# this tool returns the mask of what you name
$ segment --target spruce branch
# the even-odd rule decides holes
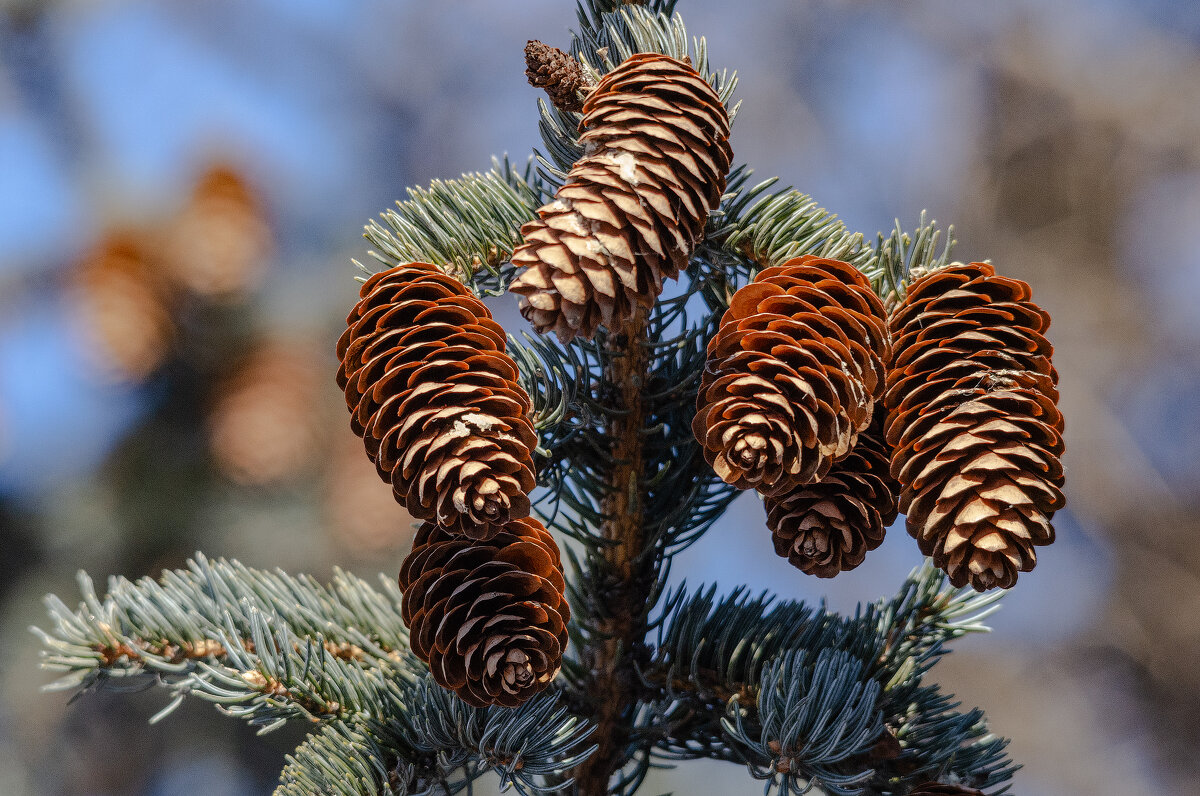
[[[864,676],[864,664],[846,651],[826,648],[814,655],[806,650],[788,653],[763,671],[754,712],[740,709],[738,697],[731,698],[723,725],[735,748],[744,755],[754,777],[767,780],[783,794],[803,794],[815,786],[834,796],[856,796],[876,772],[853,758],[863,758],[885,732],[879,705],[880,684]]]
[[[173,698],[156,718],[163,718],[189,694],[209,701],[267,731],[296,716],[319,722],[355,714],[385,716],[402,705],[400,688],[418,678],[422,666],[407,650],[407,631],[399,619],[400,592],[388,579],[381,592],[355,576],[338,571],[328,587],[309,578],[251,569],[235,561],[211,561],[198,554],[185,569],[164,572],[159,580],[112,578],[107,596],[99,598],[90,579],[82,572],[78,579],[83,600],[74,611],[53,595],[45,601],[55,625],[48,631],[32,628],[44,642],[42,667],[64,674],[50,689],[85,691],[94,687],[140,687],[154,683],[170,690]]]
[[[289,758],[275,796],[350,796],[456,794],[480,776],[491,771],[500,777],[502,790],[512,786],[523,796],[559,791],[571,784],[560,772],[585,760],[596,748],[586,744],[593,727],[570,713],[555,692],[543,692],[518,708],[473,708],[435,684],[429,675],[404,688],[405,710],[386,718],[356,716],[348,721],[327,724],[311,735]]]
[[[521,242],[520,226],[535,217],[535,211],[544,197],[544,190],[530,163],[519,173],[506,158],[502,161],[493,159],[493,168],[484,173],[466,174],[456,180],[435,180],[426,188],[408,188],[409,200],[399,202],[365,227],[364,237],[377,249],[368,253],[385,268],[416,261],[433,262],[472,286],[481,294],[498,295],[505,292],[512,270],[504,268],[513,250]],[[356,265],[369,273],[374,272],[356,261]]]
[[[548,792],[569,787],[572,780],[561,778],[560,773],[582,764],[597,749],[595,744],[585,745],[596,727],[570,713],[557,694],[545,691],[516,709],[470,707],[426,677],[413,689],[412,696],[412,728],[415,749],[429,758],[436,758],[440,770],[451,770],[463,766],[469,769],[491,770],[500,776],[502,790],[512,783],[521,794]]]
[[[824,771],[825,781],[832,775],[841,786],[875,794],[949,772],[981,788],[1007,781],[1013,769],[1003,752],[1006,741],[989,736],[980,711],[956,712],[957,705],[934,685],[924,685],[922,676],[946,650],[946,643],[970,633],[986,631],[983,621],[994,609],[999,595],[947,588],[944,574],[927,564],[911,573],[895,597],[860,607],[853,615],[843,616],[793,601],[778,601],[765,594],[753,597],[743,588],[719,599],[714,588],[670,594],[658,625],[658,642],[650,665],[641,670],[646,710],[654,719],[646,725],[659,753],[674,760],[701,757],[744,761],[766,774],[779,764],[779,755],[763,753],[770,738],[752,737],[768,718],[755,714],[763,704],[764,683],[771,684],[781,660],[793,660],[793,666],[813,665],[824,654],[840,653],[862,665],[853,677],[873,683],[874,707],[901,747],[888,756],[874,758],[865,750],[871,744],[845,742],[836,748],[846,766]],[[804,714],[799,702],[787,709],[772,701],[775,718]],[[785,777],[776,783],[785,788],[797,785]]]
[[[893,230],[886,238],[880,233],[868,259],[862,268],[872,280],[877,292],[885,296],[889,304],[893,304],[903,298],[909,282],[930,271],[947,266],[950,262],[951,251],[956,243],[953,225],[945,231],[945,245],[939,250],[938,245],[943,233],[935,221],[926,222],[926,212],[922,211],[915,232],[909,233],[904,231],[898,219]]]
[[[438,793],[453,794],[462,790],[469,782],[467,775],[455,778],[427,775],[425,767],[407,758],[407,740],[394,724],[385,722],[357,720],[327,724],[310,735],[287,759],[275,796],[403,796]]]
[[[871,251],[864,243],[862,234],[850,232],[838,217],[821,207],[808,195],[790,188],[761,198],[730,223],[722,243],[727,250],[741,254],[756,263],[759,269],[764,269],[803,255],[812,255],[843,260],[862,268],[869,262]]]

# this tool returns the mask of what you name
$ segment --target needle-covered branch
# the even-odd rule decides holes
[[[189,694],[212,702],[266,731],[293,717],[321,721],[356,715],[385,716],[402,705],[401,688],[421,676],[421,664],[408,652],[407,632],[399,618],[400,591],[387,579],[380,590],[350,574],[338,571],[327,587],[308,577],[251,569],[235,561],[211,561],[199,555],[184,569],[164,572],[159,580],[112,578],[107,596],[98,596],[89,577],[79,575],[82,602],[73,610],[53,595],[46,600],[54,625],[47,630],[34,629],[44,641],[43,667],[64,674],[51,688],[83,691],[95,687],[138,687],[150,683],[165,687],[174,697],[157,717],[164,717]]]
[[[427,188],[408,188],[409,197],[367,224],[364,237],[377,249],[369,254],[385,268],[416,261],[432,262],[486,294],[503,294],[512,271],[504,267],[520,240],[520,226],[535,217],[543,189],[530,164],[520,173],[509,162],[494,159],[492,169],[483,173],[465,174],[458,179],[433,181]],[[359,265],[370,274],[377,270]]]

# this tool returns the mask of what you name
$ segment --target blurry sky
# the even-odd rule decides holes
[[[763,0],[751,3],[680,0],[691,33],[708,37],[712,63],[739,69],[741,107],[733,139],[737,159],[808,192],[868,236],[900,220],[911,228],[921,210],[958,226],[959,259],[987,258],[1030,283],[1054,316],[1068,425],[1069,509],[1055,519],[1060,539],[1006,601],[992,637],[968,640],[963,658],[1002,662],[974,694],[1013,737],[1018,760],[1042,740],[1102,719],[1107,686],[1041,667],[1101,622],[1118,568],[1108,535],[1124,507],[1176,500],[1192,506],[1200,479],[1200,315],[1194,306],[1200,268],[1200,4],[1190,0],[908,0],[904,2]],[[407,0],[28,0],[2,0],[0,23],[0,495],[25,510],[49,513],[56,495],[85,486],[118,443],[163,399],[161,384],[122,385],[98,378],[86,354],[88,341],[60,290],[65,271],[107,228],[156,222],[214,157],[236,163],[266,198],[279,240],[261,300],[270,325],[327,337],[354,298],[350,256],[361,256],[360,226],[414,184],[487,167],[493,153],[523,160],[537,142],[536,93],[525,84],[521,48],[532,37],[565,47],[575,8],[567,1],[414,3]],[[1110,271],[1089,271],[1090,249],[1056,265],[1036,256],[1042,241],[1067,235],[1055,225],[999,228],[988,160],[1008,138],[1038,140],[1050,117],[1007,118],[997,133],[997,83],[1044,81],[1072,118],[1120,143],[1085,173],[1123,174],[1115,221],[1079,239],[1115,253]],[[680,557],[674,570],[693,582],[743,583],[844,608],[892,592],[920,556],[899,527],[861,569],[831,582],[807,580],[771,554],[760,505],[747,495],[711,534]],[[1034,758],[1016,782],[1018,794],[1117,794],[1154,791],[1156,751],[1134,722],[1118,731],[1092,727],[1059,751]],[[226,756],[168,760],[137,789],[98,782],[89,793],[187,794],[200,775],[220,794],[266,793]],[[25,698],[0,708],[0,793],[78,792],[38,772],[22,744],[16,711],[37,703]],[[721,784],[710,791],[693,779],[659,784],[701,794],[757,789],[740,771],[726,767],[703,773]],[[15,591],[12,628],[37,619],[38,582]],[[1145,355],[1118,367],[1110,353],[1122,322],[1137,330],[1123,352]],[[1080,285],[1118,273],[1120,304]],[[1002,684],[1025,681],[1030,690],[1010,696],[1025,708],[1004,711]],[[83,564],[65,553],[45,569],[57,579]],[[31,675],[10,682],[23,688],[41,682]],[[955,670],[956,683],[971,684],[971,671]]]

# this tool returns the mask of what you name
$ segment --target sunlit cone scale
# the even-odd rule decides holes
[[[1031,570],[1036,562],[1035,546],[1051,544],[1055,535],[1049,519],[1063,504],[1063,418],[1057,407],[1057,374],[1051,362],[1052,347],[1043,334],[1051,320],[1031,299],[1031,290],[1025,282],[996,275],[991,264],[956,264],[915,281],[890,320],[896,353],[888,376],[886,438],[893,447],[892,473],[901,483],[900,510],[906,513],[909,532],[958,587],[969,583],[977,590],[1014,586],[1018,573]]]
[[[529,518],[512,522],[486,542],[458,538],[427,522],[418,530],[412,551],[402,565],[398,583],[403,593],[402,618],[409,629],[412,652],[428,663],[435,681],[474,706],[498,705],[508,707],[519,705],[547,687],[559,671],[567,639],[566,625],[570,618],[560,557],[554,540],[536,519]]]
[[[614,328],[633,315],[635,306],[650,307],[661,292],[664,278],[676,278],[703,236],[708,213],[720,203],[731,158],[728,114],[713,88],[688,64],[662,55],[643,53],[631,57],[601,80],[582,106],[581,138],[587,153],[574,165],[554,201],[538,209],[539,218],[521,227],[524,241],[513,254],[512,263],[521,271],[509,289],[521,297],[521,311],[539,332],[554,332],[564,341],[580,336],[591,338],[600,326]]]
[[[341,362],[338,378],[351,413],[351,422],[381,476],[392,484],[396,498],[414,517],[438,523],[451,532],[481,539],[492,536],[511,520],[529,515],[529,492],[535,485],[532,454],[537,438],[528,414],[531,400],[517,381],[517,367],[505,350],[505,334],[486,308],[464,285],[429,263],[410,263],[375,275],[366,281],[336,350]]]
[[[889,472],[890,455],[882,434],[882,412],[880,408],[870,428],[860,434],[850,453],[835,463],[829,473],[817,482],[799,486],[790,491],[765,499],[768,526],[772,532],[776,552],[805,573],[826,579],[853,569],[863,562],[866,553],[881,545],[887,528],[897,517],[896,485]]]
[[[693,430],[709,463],[723,480],[739,488],[757,488],[765,495],[777,495],[826,477],[835,461],[849,453],[857,437],[871,422],[875,400],[882,395],[889,344],[883,306],[866,279],[853,265],[835,260],[806,256],[762,271],[752,283],[738,290],[708,346],[706,366],[702,376]]]

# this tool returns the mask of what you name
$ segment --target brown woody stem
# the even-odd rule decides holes
[[[619,411],[612,414],[606,429],[614,462],[604,507],[604,520],[600,532],[609,543],[604,552],[605,573],[612,581],[611,593],[603,595],[610,614],[597,622],[592,643],[584,650],[583,659],[592,673],[588,699],[593,706],[596,730],[591,739],[599,748],[573,772],[577,796],[608,796],[611,777],[626,761],[628,726],[626,716],[634,704],[639,686],[632,649],[645,635],[645,608],[650,592],[650,582],[634,563],[643,547],[644,478],[643,429],[646,414],[643,397],[649,362],[646,340],[647,310],[640,308],[620,333],[609,337],[610,362],[605,372],[605,383],[613,389]]]

